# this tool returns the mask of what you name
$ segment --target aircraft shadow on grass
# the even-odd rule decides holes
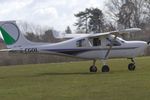
[[[4,79],[13,78],[19,77],[17,78],[21,77],[19,78],[24,77],[35,77],[50,76],[65,76],[78,75],[82,76],[93,75],[107,75],[105,74],[109,75],[121,73],[129,73],[125,70],[118,70],[120,71],[115,71],[107,73],[103,73],[99,72],[97,73],[83,72],[51,72],[47,73],[49,72],[41,73],[29,74],[31,75],[27,74],[29,75],[18,75],[4,76],[0,76],[0,80]]]
[[[97,72],[98,73],[84,72],[55,72],[43,73],[39,73],[35,75],[32,76],[34,77],[35,76],[39,77],[40,76],[60,76],[67,75],[65,76],[76,75],[80,75],[84,76],[89,75],[96,75],[100,74],[98,75],[109,74],[113,74],[117,73],[115,74],[120,73],[125,73],[128,71],[124,70],[118,70],[120,71],[115,71],[107,73]]]
[[[45,75],[55,76],[68,75],[68,76],[71,75],[90,75],[99,74],[97,73],[84,72],[74,72],[70,73],[72,72],[68,72],[64,73],[66,72],[61,73],[57,72],[54,72],[50,73],[40,73],[35,76],[47,76]]]
[[[74,75],[93,75],[91,74],[95,75],[93,74],[99,74],[97,73],[83,72],[75,72],[69,73],[71,72],[66,73],[68,72],[64,73],[66,72],[61,73],[57,72],[52,72],[48,73],[49,72],[45,73],[39,73],[27,75],[18,75],[4,76],[0,76],[0,80],[5,79],[14,78],[19,77],[17,78],[21,77],[19,78],[24,77],[35,77],[48,76],[60,76],[69,75],[67,76]]]

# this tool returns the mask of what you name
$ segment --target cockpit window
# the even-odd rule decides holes
[[[81,39],[81,40],[76,41],[76,46],[79,47],[85,47],[86,43],[85,45],[85,39]]]
[[[101,39],[98,37],[91,37],[93,38],[89,38],[89,39],[91,46],[101,46]]]
[[[105,39],[109,42],[107,45],[108,46],[112,45],[113,46],[120,46],[122,44],[116,40],[108,38]]]
[[[93,46],[100,46],[101,44],[101,40],[98,38],[93,38]]]

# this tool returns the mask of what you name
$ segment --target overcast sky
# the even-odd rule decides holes
[[[0,20],[18,20],[27,21],[31,23],[42,25],[47,25],[54,28],[55,29],[61,31],[65,30],[66,26],[68,26],[69,25],[72,29],[73,27],[73,23],[75,23],[76,19],[73,15],[79,11],[85,10],[85,8],[90,7],[97,7],[101,9],[105,8],[104,7],[104,1],[107,1],[105,0],[0,0]]]

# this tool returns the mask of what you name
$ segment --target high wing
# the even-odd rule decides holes
[[[72,34],[62,33],[55,31],[53,31],[53,36],[57,39],[70,39],[74,38],[83,37],[89,36],[89,34],[84,33]]]
[[[129,28],[131,29],[126,29],[122,30],[114,31],[103,33],[92,33],[88,34],[84,33],[72,34],[61,33],[54,31],[53,32],[54,37],[58,39],[65,39],[63,38],[68,39],[83,37],[95,37],[104,36],[111,35],[111,34],[116,36],[117,35],[121,34],[125,34],[133,32],[141,31],[141,29],[139,28]]]
[[[64,38],[73,38],[84,37],[89,36],[89,34],[66,34],[65,33]]]
[[[114,31],[103,33],[99,33],[91,34],[87,37],[96,37],[103,36],[112,35],[110,34],[117,36],[123,34],[128,34],[128,33],[141,31],[141,29],[139,28],[129,28],[131,29],[126,29],[118,31]]]

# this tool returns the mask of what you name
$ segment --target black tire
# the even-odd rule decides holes
[[[134,63],[130,63],[128,66],[128,70],[133,71],[134,71],[136,67]]]
[[[91,71],[89,72],[97,72],[97,67],[95,66],[91,66],[89,70]]]
[[[102,72],[109,72],[110,70],[108,65],[104,65],[102,68]]]

